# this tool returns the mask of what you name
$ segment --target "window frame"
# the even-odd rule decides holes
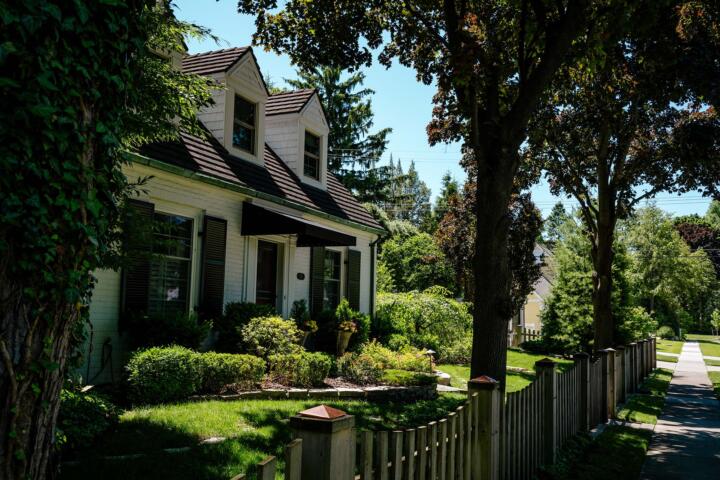
[[[322,153],[322,136],[318,135],[307,129],[304,130],[303,147],[303,175],[319,182],[321,177]],[[308,145],[308,135],[317,138],[317,153],[308,151],[307,147]],[[315,162],[316,175],[308,174],[308,156]]]
[[[257,134],[259,127],[258,103],[252,101],[246,97],[234,92],[233,101],[232,128],[230,139],[232,147],[238,150],[254,156],[257,155]],[[239,100],[245,102],[253,107],[253,116],[254,124],[250,124],[237,118],[237,102]],[[237,125],[250,131],[250,148],[249,150],[235,143],[235,133]]]
[[[168,311],[167,307],[168,301],[163,299],[158,302],[162,307],[155,309],[151,307],[156,301],[153,297],[152,292],[153,274],[152,276],[153,264],[157,262],[164,262],[168,260],[179,261],[185,262],[186,266],[185,293],[184,305],[179,311],[186,313],[188,312],[194,295],[193,288],[194,267],[195,255],[196,218],[192,216],[168,212],[161,210],[156,210],[153,214],[153,222],[156,222],[158,216],[162,216],[172,218],[180,218],[190,222],[188,236],[180,238],[188,241],[187,250],[187,257],[180,256],[156,251],[156,246],[155,239],[158,233],[153,231],[153,242],[150,249],[151,253],[150,262],[150,277],[148,280],[148,314],[153,315],[171,315],[177,312]]]
[[[331,309],[334,310],[343,298],[343,252],[336,250],[326,248],[324,253],[323,266],[323,310]],[[336,269],[337,267],[337,278],[327,277],[327,261],[329,256],[333,255],[337,260]],[[337,285],[337,296],[335,305],[330,305],[327,297],[328,285],[332,283]]]

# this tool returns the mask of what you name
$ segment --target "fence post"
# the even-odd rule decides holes
[[[471,399],[471,405],[477,404],[477,409],[473,416],[476,420],[477,432],[477,440],[472,449],[472,478],[482,480],[499,480],[501,464],[500,459],[500,424],[502,404],[502,395],[497,381],[487,376],[481,376],[468,381],[468,393]],[[473,399],[473,394],[477,394],[477,403]]]
[[[629,376],[630,380],[629,385],[630,385],[628,393],[635,393],[637,388],[636,380],[637,362],[637,342],[633,342],[627,345],[630,349],[630,353]]]
[[[619,357],[619,371],[616,371],[616,376],[620,379],[619,386],[619,390],[616,394],[618,403],[625,403],[627,394],[626,389],[626,382],[627,368],[626,361],[625,346],[617,346],[616,349],[618,353]]]
[[[579,431],[584,432],[590,430],[590,390],[591,386],[590,379],[590,366],[589,355],[585,352],[574,354],[574,360],[580,371],[580,382],[579,386],[580,390],[579,395]]]
[[[651,354],[652,352],[652,363],[653,369],[657,369],[657,354],[656,337],[651,337],[652,347]]]
[[[301,478],[317,480],[351,480],[354,476],[354,450],[355,446],[354,431],[355,417],[342,411],[323,405],[315,407],[302,412],[290,418],[290,425],[295,437],[302,439],[302,457]]]
[[[601,411],[601,423],[607,423],[609,419],[610,404],[609,400],[610,392],[609,383],[610,385],[610,363],[611,357],[609,349],[598,351],[600,357],[601,365],[601,402],[602,406]]]
[[[647,339],[643,339],[639,341],[641,357],[640,363],[641,367],[640,372],[640,384],[646,378],[647,374],[647,363],[648,365],[647,358]]]
[[[511,346],[514,347],[518,347],[522,342],[522,326],[518,325],[513,325],[512,332],[512,341]]]
[[[557,382],[555,372],[555,362],[547,358],[539,360],[535,364],[535,368],[538,378],[542,378],[544,392],[542,393],[545,407],[543,414],[543,435],[544,453],[543,464],[550,465],[554,463],[556,452],[558,445],[558,436],[556,431],[557,409]]]

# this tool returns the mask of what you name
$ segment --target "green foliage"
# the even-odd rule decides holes
[[[630,343],[642,339],[647,338],[658,329],[658,324],[648,312],[642,307],[636,306],[634,307],[626,307],[620,311],[618,316],[622,321],[617,326],[617,332],[616,339],[619,343],[624,344]]]
[[[268,358],[269,378],[272,380],[287,386],[308,388],[316,386],[322,386],[332,367],[332,358],[326,353],[299,351],[294,353],[272,355]]]
[[[132,401],[139,404],[165,402],[184,399],[198,391],[203,384],[201,355],[185,347],[173,346],[171,347],[154,347],[136,352],[131,357],[126,367],[128,375],[129,394]]]
[[[677,337],[676,333],[671,327],[667,326],[661,326],[657,331],[657,336],[662,339],[667,340],[675,340]]]
[[[177,345],[195,349],[199,347],[202,341],[206,339],[213,324],[212,321],[199,319],[196,313],[177,312],[173,314],[157,315],[141,315],[131,316],[126,323],[131,348],[134,349],[158,346]]]
[[[720,310],[714,309],[711,315],[711,322],[710,320],[711,325],[716,335],[719,330],[720,332]]]
[[[451,266],[447,261],[444,254],[430,235],[425,232],[408,237],[391,238],[383,244],[380,259],[389,271],[392,277],[392,283],[398,291],[423,290],[434,285],[453,286],[454,276]]]
[[[374,319],[373,332],[384,343],[399,347],[409,344],[417,348],[429,348],[436,351],[439,357],[443,357],[444,351],[466,336],[471,336],[472,318],[469,309],[469,305],[443,296],[429,293],[410,292],[397,294],[384,293],[378,294],[376,315]]]
[[[334,174],[362,201],[375,201],[380,199],[388,179],[388,168],[375,165],[387,147],[387,136],[393,129],[385,128],[370,134],[374,121],[370,97],[374,94],[373,90],[362,87],[366,75],[358,70],[344,75],[340,67],[315,67],[299,70],[297,80],[285,80],[292,86],[299,89],[316,89],[323,104],[330,131],[328,138],[328,170]]]
[[[382,376],[383,372],[382,366],[372,356],[361,353],[347,353],[337,359],[336,366],[338,375],[358,385],[370,385],[377,384]]]
[[[712,310],[718,303],[718,285],[713,264],[703,250],[691,251],[673,226],[672,219],[658,208],[652,206],[639,210],[627,223],[627,245],[632,254],[631,283],[638,302],[654,315],[662,325],[668,325],[678,332],[680,328],[687,330],[699,329],[699,321],[708,321]]]
[[[419,372],[393,369],[389,369],[384,371],[383,371],[380,380],[383,384],[394,386],[420,386],[433,385],[437,384],[437,378],[434,374]]]
[[[450,208],[451,203],[455,201],[460,196],[460,186],[457,180],[451,174],[449,170],[442,177],[442,185],[440,193],[436,199],[431,214],[427,216],[421,227],[422,231],[426,232],[430,234],[434,234],[443,218]]]
[[[376,276],[377,292],[392,292],[396,290],[394,282],[391,271],[388,267],[383,261],[379,260],[376,266]]]
[[[276,314],[275,309],[270,305],[265,305],[246,302],[231,302],[226,304],[224,314],[214,322],[214,329],[219,333],[217,342],[214,348],[219,351],[233,353],[238,351],[238,346],[242,340],[240,333],[243,327],[254,318],[272,316]]]
[[[432,372],[432,366],[430,358],[423,351],[408,347],[401,351],[394,351],[387,348],[375,341],[373,341],[364,345],[359,353],[370,358],[383,370],[390,369],[395,369],[420,372]]]
[[[385,213],[389,220],[405,222],[417,228],[421,227],[428,219],[431,213],[430,197],[431,191],[420,178],[412,160],[407,173],[403,168],[400,160],[395,163],[391,154],[388,169],[389,182],[382,193],[382,199],[376,203]]]
[[[63,449],[76,450],[88,448],[95,444],[99,437],[118,424],[119,409],[103,397],[92,392],[84,393],[70,389],[63,389],[60,396],[60,408],[58,419],[56,436],[57,442]]]
[[[442,350],[442,353],[438,357],[438,363],[442,363],[458,365],[469,365],[471,361],[472,347],[472,336],[469,334],[457,340],[446,348]]]
[[[242,339],[247,352],[266,359],[271,355],[278,354],[290,354],[299,352],[301,348],[299,344],[303,335],[292,320],[286,320],[281,317],[276,316],[274,317],[261,317],[251,319],[249,323],[242,328]]]
[[[571,217],[565,209],[562,202],[557,202],[553,207],[550,214],[548,216],[543,222],[543,229],[542,233],[543,239],[551,245],[552,245],[561,240],[562,240],[562,234],[563,226]]]
[[[219,393],[227,385],[232,385],[237,389],[244,390],[256,387],[261,383],[266,367],[265,361],[261,358],[250,355],[208,352],[199,354],[203,379],[202,390],[211,393]]]

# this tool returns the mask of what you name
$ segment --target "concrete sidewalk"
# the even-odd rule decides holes
[[[699,347],[698,342],[685,342],[669,388],[663,412],[658,420],[642,472],[641,479],[654,480],[686,479],[699,480],[716,480],[720,478],[720,402],[715,397]]]

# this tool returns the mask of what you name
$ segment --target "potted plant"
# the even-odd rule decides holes
[[[348,300],[343,298],[336,310],[337,328],[337,342],[336,347],[338,356],[343,355],[347,349],[349,343],[352,336],[357,330],[357,324],[354,320],[355,316],[355,312],[351,309]]]
[[[310,337],[310,336],[318,330],[317,322],[311,319],[305,300],[303,299],[293,302],[293,304],[290,315],[295,321],[298,327],[303,333],[302,346],[307,349]]]

